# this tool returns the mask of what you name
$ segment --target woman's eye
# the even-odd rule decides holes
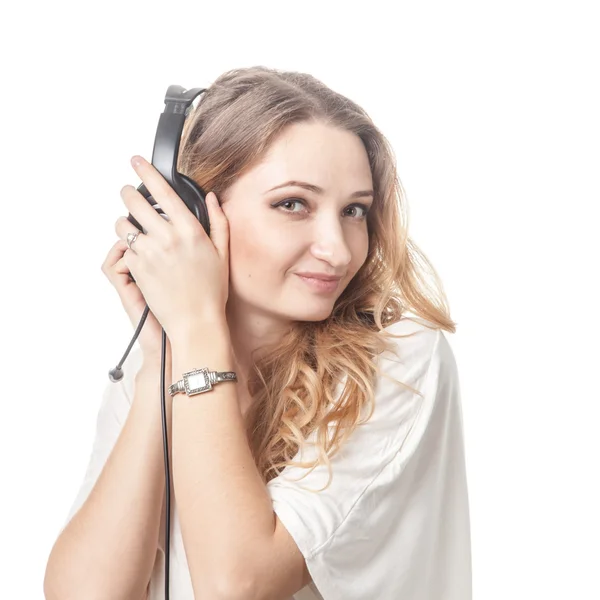
[[[352,206],[348,208],[358,208],[362,209],[363,212],[361,216],[357,217],[359,219],[365,219],[369,211],[369,207],[363,204],[359,203],[351,205]]]
[[[271,206],[276,208],[299,204],[306,206],[306,202],[302,199],[290,198]],[[352,217],[358,220],[362,220],[365,219],[369,211],[369,207],[363,204],[359,203],[355,203],[348,207],[350,209],[354,208],[358,208],[362,210],[362,215]],[[283,211],[295,214],[301,211],[291,210],[287,208],[283,208]]]
[[[293,205],[299,203],[304,205],[304,201],[299,199],[287,199],[282,202],[274,206],[277,207],[288,205]],[[297,211],[293,211],[286,208],[284,212],[299,212]]]

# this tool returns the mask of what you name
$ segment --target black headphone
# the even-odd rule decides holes
[[[180,141],[184,122],[192,107],[193,100],[207,89],[197,88],[187,90],[177,85],[170,85],[165,96],[165,108],[159,119],[154,145],[151,163],[171,186],[202,225],[208,235],[210,235],[210,223],[205,201],[205,193],[193,180],[177,171],[177,163]],[[161,396],[163,439],[166,484],[165,489],[166,494],[165,577],[165,600],[169,600],[170,528],[170,471],[169,464],[165,398],[164,390],[165,384],[166,335],[163,328],[162,335],[161,368]],[[131,341],[117,366],[109,371],[109,377],[112,382],[120,381],[123,376],[122,365],[126,359],[146,320],[149,309],[147,304]],[[148,201],[162,217],[168,221],[168,217],[153,198],[143,182],[137,189]],[[129,212],[128,220],[146,235],[147,232]],[[136,281],[130,273],[131,280]]]

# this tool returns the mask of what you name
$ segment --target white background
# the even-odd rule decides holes
[[[206,2],[120,3],[33,2],[2,8],[0,44],[2,93],[2,310],[3,314],[1,474],[1,597],[40,599],[46,560],[82,480],[91,449],[98,407],[109,369],[117,364],[134,332],[114,290],[99,268],[115,239],[114,222],[127,211],[118,193],[124,184],[140,184],[128,161],[136,153],[149,159],[168,84],[205,88],[226,69],[256,65],[309,72],[362,105],[392,142],[409,203],[411,236],[433,263],[443,281],[458,332],[449,336],[460,371],[472,523],[474,597],[478,599],[599,598],[600,468],[598,365],[598,181],[600,152],[599,25],[596,2],[519,1],[371,2],[255,2],[212,5]]]

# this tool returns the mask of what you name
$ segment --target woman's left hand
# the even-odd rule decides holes
[[[205,196],[210,222],[210,236],[176,193],[152,164],[142,158],[138,166],[133,158],[132,166],[154,199],[171,220],[165,220],[133,186],[127,185],[121,191],[121,196],[127,209],[148,233],[140,232],[131,249],[126,250],[123,258],[141,291],[148,306],[171,340],[183,335],[193,327],[216,322],[226,325],[225,312],[229,289],[229,228],[227,219],[212,191]],[[125,241],[128,233],[135,233],[138,229],[125,217],[119,217],[115,227],[118,236]]]

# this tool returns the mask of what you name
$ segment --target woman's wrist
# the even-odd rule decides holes
[[[136,385],[137,383],[150,381],[157,386],[157,390],[160,383],[161,371],[161,356],[149,355],[151,356],[144,356],[142,364],[135,377]],[[171,381],[172,375],[171,357],[169,355],[165,360],[165,386],[167,387],[173,382]]]

